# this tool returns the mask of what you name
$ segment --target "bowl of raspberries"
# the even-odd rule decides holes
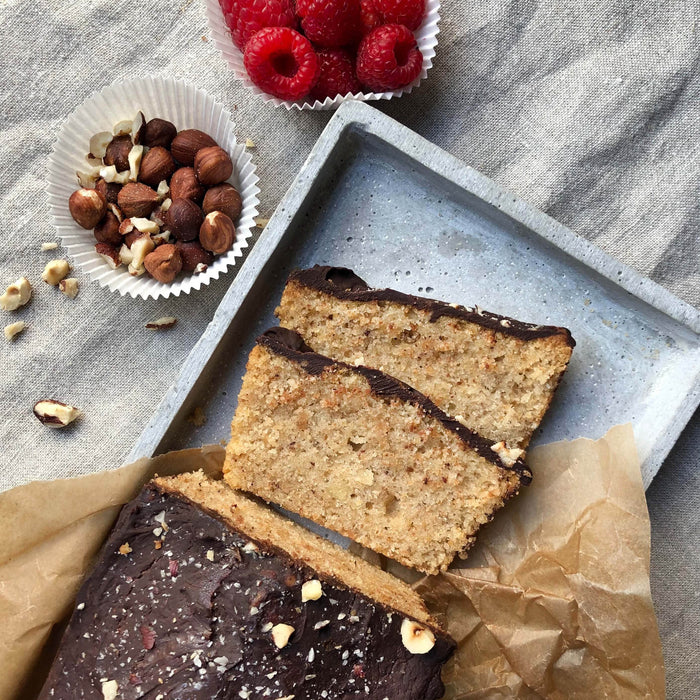
[[[212,39],[235,75],[264,100],[289,109],[334,109],[348,99],[367,101],[397,97],[410,92],[427,76],[437,45],[440,0],[207,0],[206,11]]]

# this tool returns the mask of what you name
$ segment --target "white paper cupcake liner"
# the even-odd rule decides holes
[[[440,0],[427,0],[425,18],[420,28],[414,32],[418,46],[423,56],[423,63],[420,75],[409,85],[394,91],[350,94],[333,98],[328,97],[323,101],[286,101],[272,96],[259,89],[249,78],[244,66],[242,53],[234,44],[229,30],[225,23],[224,17],[218,0],[205,0],[205,10],[211,38],[234,74],[248,88],[265,101],[277,106],[283,106],[287,109],[310,110],[326,110],[335,109],[348,100],[370,101],[398,97],[411,92],[425,79],[435,57],[438,40],[440,13]]]
[[[47,189],[51,217],[64,247],[74,264],[105,288],[135,297],[154,298],[176,296],[200,289],[235,265],[248,243],[258,210],[258,178],[250,156],[243,145],[236,142],[235,126],[230,113],[204,91],[180,79],[148,77],[141,79],[115,82],[86,100],[63,124],[49,162]],[[208,134],[231,156],[234,166],[233,176],[228,180],[239,192],[242,199],[242,208],[232,249],[216,258],[206,271],[198,274],[181,274],[172,284],[163,284],[145,274],[138,277],[132,277],[124,266],[112,271],[95,251],[96,242],[92,232],[79,227],[69,214],[68,201],[72,192],[79,188],[75,172],[86,170],[85,158],[90,137],[98,132],[109,131],[119,121],[132,118],[141,110],[147,119],[158,117],[172,121],[178,130],[196,128]]]

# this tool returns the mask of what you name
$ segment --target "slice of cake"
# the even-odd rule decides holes
[[[544,415],[569,361],[575,342],[566,328],[531,325],[483,311],[477,307],[471,309],[384,289],[372,289],[352,271],[344,268],[317,266],[291,274],[276,313],[282,326],[297,330],[315,351],[343,361],[377,367],[414,387],[429,397],[448,414],[460,417],[471,429],[493,441],[504,440],[509,447],[525,448]]]
[[[154,480],[134,501],[124,507],[94,570],[77,595],[77,604],[40,697],[67,700],[86,698],[105,700],[146,698],[192,700],[197,698],[299,700],[360,697],[376,700],[435,700],[444,694],[439,672],[456,645],[434,624],[417,594],[404,583],[219,483],[196,473]]]
[[[486,440],[449,417],[422,394],[378,370],[342,363],[312,352],[297,333],[277,327],[261,336],[250,354],[227,449],[223,476],[233,488],[245,490],[304,516],[404,564],[432,574],[446,568],[457,554],[472,545],[476,531],[531,477],[518,451]]]

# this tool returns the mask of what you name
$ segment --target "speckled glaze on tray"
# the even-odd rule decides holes
[[[359,103],[345,103],[333,117],[277,211],[239,271],[206,332],[187,359],[178,378],[136,444],[130,458],[226,440],[248,354],[259,334],[276,323],[273,313],[290,270],[320,264],[350,267],[370,284],[484,309],[532,323],[567,326],[577,341],[572,360],[547,416],[535,435],[533,444],[580,437],[600,438],[612,425],[629,422],[634,425],[645,485],[649,484],[700,401],[700,312],[617,261],[469,167],[372,107]],[[186,420],[196,406],[204,410],[208,421],[198,428]]]

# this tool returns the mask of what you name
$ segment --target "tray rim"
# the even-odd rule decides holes
[[[171,423],[182,407],[224,333],[244,303],[255,282],[287,231],[288,227],[314,187],[316,176],[326,163],[344,134],[351,129],[359,129],[388,144],[429,170],[496,209],[623,290],[682,325],[695,334],[700,336],[700,311],[664,288],[583,238],[570,229],[449,153],[377,109],[361,102],[346,102],[335,112],[306,159],[267,225],[255,243],[222,299],[205,331],[187,356],[176,379],[161,401],[127,457],[127,463],[155,454]],[[691,387],[676,414],[674,423],[677,428],[663,440],[658,441],[644,461],[652,465],[651,475],[643,485],[648,486],[700,403],[700,366]]]

